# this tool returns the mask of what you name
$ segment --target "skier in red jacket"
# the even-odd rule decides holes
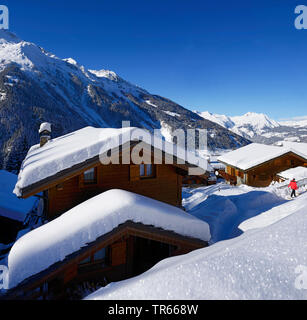
[[[291,198],[294,196],[295,198],[296,196],[296,191],[298,188],[297,184],[295,180],[295,178],[293,178],[288,186],[288,187],[292,189]]]

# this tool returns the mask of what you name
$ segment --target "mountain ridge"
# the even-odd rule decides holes
[[[172,140],[172,130],[200,128],[208,130],[208,146],[209,150],[222,149],[233,149],[251,143],[248,139],[242,137],[211,121],[204,119],[197,114],[168,99],[152,93],[123,79],[114,72],[109,70],[88,70],[79,64],[72,58],[62,59],[38,46],[33,43],[19,39],[16,35],[0,29],[0,168],[17,173],[29,147],[39,142],[38,131],[41,122],[50,122],[52,126],[52,136],[56,137],[87,126],[120,128],[123,121],[130,121],[131,125],[151,130],[158,129],[166,139]]]
[[[307,121],[304,117],[299,121],[276,121],[270,118],[265,114],[262,113],[248,112],[241,116],[230,116],[218,114],[214,114],[207,111],[202,112],[196,111],[195,112],[204,118],[217,123],[225,128],[229,129],[235,133],[253,141],[268,144],[272,144],[282,140],[307,142]]]

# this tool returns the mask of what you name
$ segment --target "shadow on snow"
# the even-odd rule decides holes
[[[242,222],[260,214],[284,203],[287,201],[270,192],[260,191],[251,191],[244,194],[225,196],[215,194],[209,195],[207,199],[197,205],[192,209],[187,212],[205,221],[210,225],[211,235],[211,243],[236,237],[243,233],[238,227]]]

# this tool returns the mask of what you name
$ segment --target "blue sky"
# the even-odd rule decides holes
[[[265,113],[276,119],[307,116],[307,30],[298,30],[294,29],[295,7],[305,1],[283,0],[250,0],[246,1],[226,0],[215,1],[201,0],[148,0],[144,1],[100,0],[75,1],[65,0],[26,0],[3,0],[0,4],[6,4],[10,11],[10,29],[23,39],[34,42],[62,58],[72,57],[87,68],[96,69],[111,69],[127,80],[140,86],[152,93],[167,97],[190,109],[232,115],[238,115],[249,111]]]

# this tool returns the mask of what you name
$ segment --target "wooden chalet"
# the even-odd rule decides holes
[[[101,155],[98,151],[86,159],[50,173],[45,178],[39,178],[41,169],[55,167],[57,160],[57,153],[60,159],[63,146],[69,149],[73,145],[72,149],[77,146],[79,154],[92,143],[91,139],[82,147],[78,147],[78,139],[83,139],[88,133],[97,130],[96,135],[107,135],[111,130],[120,132],[120,129],[99,129],[88,127],[71,134],[51,140],[46,144],[46,131],[44,131],[43,142],[28,153],[19,176],[21,178],[27,170],[31,169],[31,175],[38,177],[35,181],[19,187],[17,195],[23,198],[41,194],[45,201],[45,216],[47,220],[51,220],[75,206],[96,195],[108,190],[119,188],[139,194],[176,206],[181,208],[182,178],[188,174],[189,168],[198,166],[178,158],[175,153],[169,153],[151,146],[145,150],[140,150],[141,156],[149,157],[151,163],[131,164],[125,164],[123,158],[131,160],[130,154],[132,150],[141,141],[128,141],[109,150],[113,155],[118,154],[119,164],[110,164],[106,165],[101,163]],[[48,159],[50,149],[52,153],[50,163]],[[200,168],[203,175],[206,171]],[[30,167],[34,162],[36,167]],[[75,157],[72,151],[71,158]],[[148,152],[151,154],[141,154]]]
[[[225,173],[223,176],[229,183],[238,185],[245,184],[254,187],[266,187],[270,185],[272,181],[279,181],[277,174],[282,171],[300,166],[304,166],[307,167],[307,147],[305,152],[292,148],[280,146],[272,146],[253,143],[246,146],[226,154],[217,159],[226,166]]]
[[[142,273],[150,268],[160,260],[168,257],[187,253],[193,250],[207,246],[210,235],[208,224],[190,215],[178,208],[138,195],[122,190],[110,190],[89,200],[43,226],[32,231],[21,238],[14,245],[9,256],[10,282],[14,283],[14,276],[18,278],[7,293],[2,299],[80,299],[86,290],[94,290],[111,282],[122,280]],[[77,224],[76,228],[59,237],[59,240],[53,238],[56,231],[60,233],[72,224]],[[120,197],[124,199],[123,203],[109,202],[106,209],[103,205],[108,200]],[[97,235],[94,241],[83,240],[87,233],[91,238],[95,231]],[[62,254],[63,250],[67,253],[63,261]],[[88,220],[82,217],[88,213]],[[111,222],[115,227],[107,227]],[[97,229],[97,224],[103,227]]]

